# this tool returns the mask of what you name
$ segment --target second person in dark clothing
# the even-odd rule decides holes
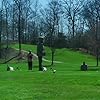
[[[27,56],[28,62],[28,70],[32,70],[32,65],[33,55],[30,50]]]

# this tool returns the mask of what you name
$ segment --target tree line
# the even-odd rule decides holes
[[[14,42],[18,42],[19,44],[19,53],[21,50],[21,45],[22,43],[26,43],[37,44],[38,37],[41,35],[45,36],[44,37],[44,43],[45,45],[50,47],[52,52],[52,55],[54,55],[55,49],[58,48],[65,48],[82,49],[82,48],[88,52],[95,55],[97,59],[97,66],[98,64],[100,44],[100,0],[53,0],[49,0],[47,5],[46,6],[42,6],[39,2],[38,0],[33,0],[35,1],[29,0],[3,0],[1,1],[0,10],[0,50],[5,44],[7,49],[8,48],[10,43]]]

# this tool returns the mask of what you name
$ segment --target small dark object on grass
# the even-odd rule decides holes
[[[87,71],[87,66],[88,68],[87,63],[86,65],[84,61],[83,64],[81,66],[81,71]]]
[[[56,70],[52,68],[50,68],[54,74],[56,71]]]
[[[18,66],[16,69],[16,70],[20,70]]]

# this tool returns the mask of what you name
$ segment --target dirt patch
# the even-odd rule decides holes
[[[27,56],[28,52],[23,50],[22,50],[20,54],[19,55],[19,50],[18,50],[11,48],[4,48],[0,50],[1,52],[1,56],[0,61],[1,63],[5,63],[9,62],[13,60],[14,61],[27,61]],[[32,58],[37,59],[35,55],[32,56],[34,57]]]
[[[18,55],[18,51],[12,48],[4,48],[0,50],[1,52],[1,59],[8,59],[17,55]]]

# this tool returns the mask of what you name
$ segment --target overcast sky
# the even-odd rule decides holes
[[[49,0],[39,0],[39,1],[44,7],[46,5]]]
[[[49,0],[39,0],[39,1],[44,7],[46,5]],[[0,0],[0,7],[1,5],[2,0]],[[11,0],[7,0],[9,1]]]

